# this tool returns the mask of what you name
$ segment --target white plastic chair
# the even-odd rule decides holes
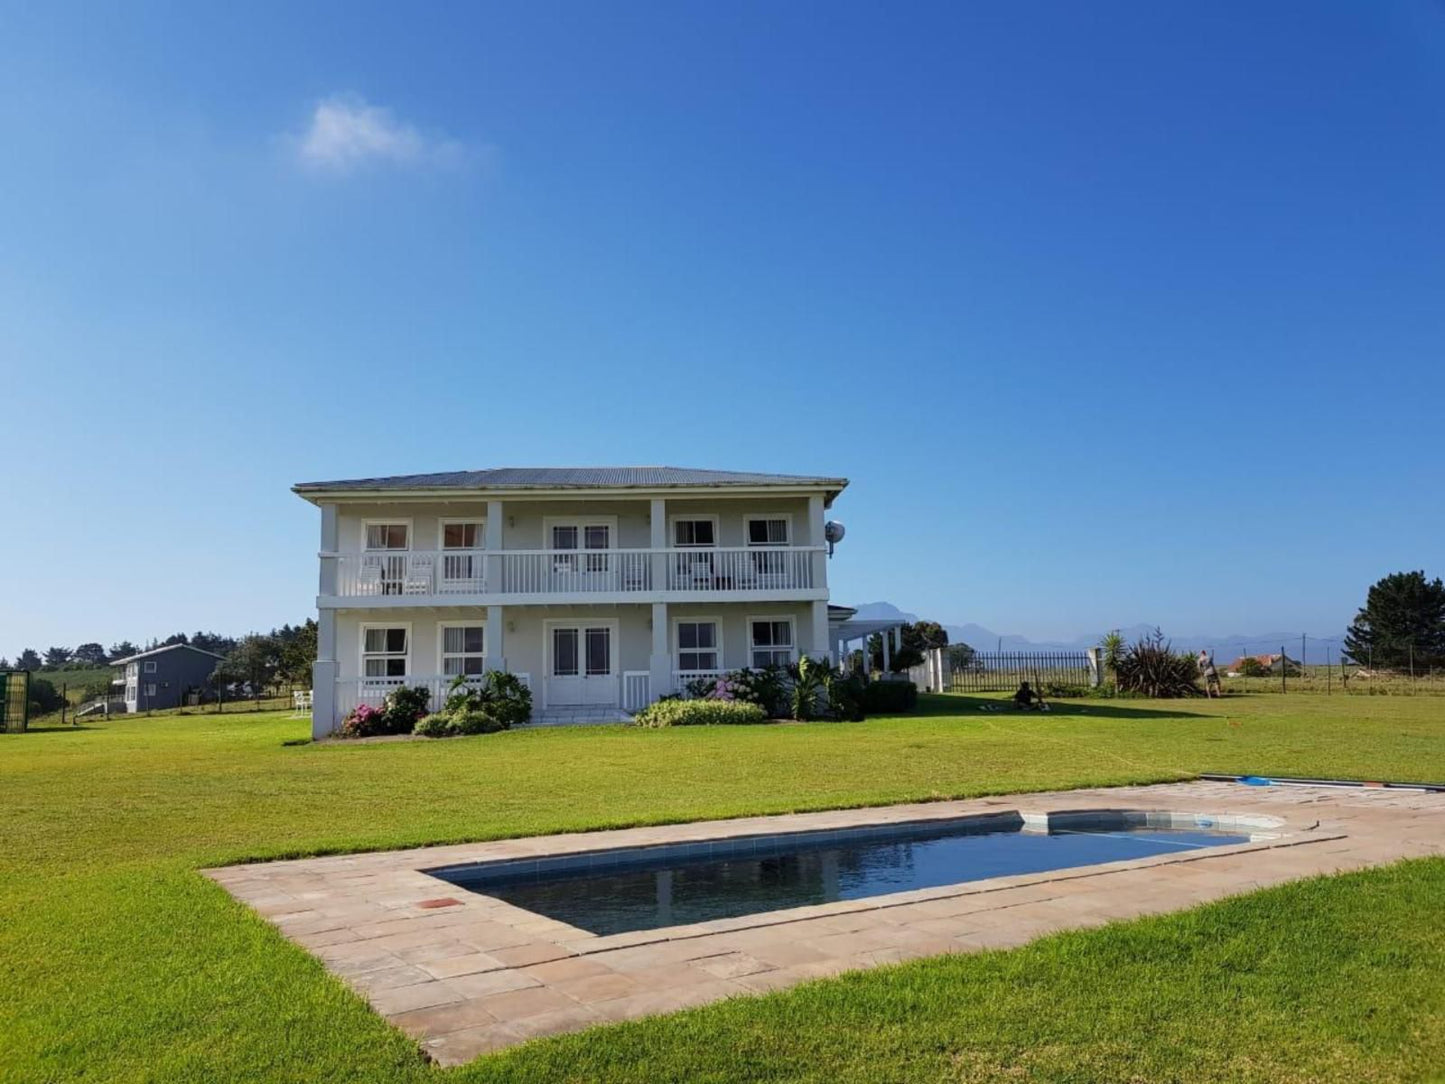
[[[403,593],[409,595],[423,595],[432,593],[434,562],[430,556],[415,556],[409,562],[403,586]]]

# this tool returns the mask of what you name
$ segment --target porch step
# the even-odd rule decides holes
[[[532,727],[614,724],[631,722],[631,714],[612,707],[554,707],[535,713],[528,725]]]

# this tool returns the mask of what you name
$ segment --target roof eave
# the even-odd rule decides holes
[[[443,501],[499,495],[524,493],[530,495],[564,494],[570,497],[580,495],[603,497],[623,495],[638,496],[654,493],[701,493],[726,492],[770,494],[824,492],[826,505],[830,505],[849,483],[847,479],[835,478],[772,484],[755,483],[659,484],[641,486],[563,486],[548,484],[521,484],[468,487],[351,487],[337,488],[300,483],[290,487],[293,493],[313,504],[346,500],[392,500],[400,498]]]

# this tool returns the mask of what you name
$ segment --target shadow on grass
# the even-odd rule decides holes
[[[916,715],[933,717],[977,715],[1023,719],[1034,718],[1084,717],[1147,720],[1174,718],[1209,718],[1209,714],[1188,710],[1183,707],[1164,709],[1130,706],[1129,701],[1109,699],[1069,700],[1048,700],[1048,712],[1017,710],[1005,694],[996,697],[954,694],[921,694]]]
[[[7,732],[18,735],[29,734],[76,733],[99,729],[90,725],[80,725],[62,724],[58,723],[34,724],[29,725],[25,731],[17,732]],[[5,731],[0,731],[0,734],[5,734]]]

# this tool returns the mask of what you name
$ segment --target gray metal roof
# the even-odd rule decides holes
[[[225,659],[223,655],[188,644],[170,644],[140,652],[124,658],[113,660],[105,665],[114,666],[123,665],[135,660],[170,652],[175,650],[184,649],[207,655],[219,659]]]
[[[662,466],[580,467],[505,468],[300,483],[292,489],[303,496],[315,492],[435,490],[625,488],[721,487],[734,486],[825,487],[835,494],[847,485],[847,479],[826,477],[696,469]]]

